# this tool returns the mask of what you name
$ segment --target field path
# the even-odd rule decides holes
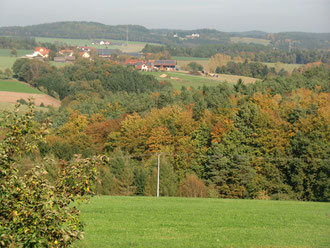
[[[0,91],[0,102],[16,103],[17,101],[18,100],[23,99],[27,101],[29,97],[30,98],[33,98],[36,105],[38,106],[42,103],[46,106],[60,107],[61,103],[60,101],[50,96],[43,94],[22,93],[15,92],[1,91]]]

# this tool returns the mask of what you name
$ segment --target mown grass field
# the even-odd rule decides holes
[[[144,47],[147,43],[146,42],[142,42],[128,41],[128,46],[126,46],[126,41],[121,40],[103,39],[104,40],[108,40],[111,42],[120,43],[124,44],[121,46],[115,45],[111,45],[111,44],[107,46],[103,45],[99,45],[93,44],[92,43],[94,39],[72,39],[58,38],[39,37],[35,37],[36,41],[39,42],[60,43],[64,43],[68,45],[77,46],[90,46],[92,47],[105,49],[106,47],[109,49],[118,49],[122,51],[123,52],[140,52]],[[101,39],[95,39],[96,40],[103,40]]]
[[[15,110],[15,105],[17,104],[12,103],[0,102],[0,113],[4,111],[11,111]],[[28,106],[26,105],[21,105],[19,109],[19,113],[24,113],[29,110]],[[35,109],[37,111],[49,111],[49,108],[36,106]]]
[[[270,44],[271,41],[266,39],[257,38],[243,37],[232,37],[230,38],[231,42],[236,43],[248,43],[246,44],[252,43],[264,45],[266,46]]]
[[[186,61],[208,61],[209,59],[210,58],[195,57],[184,57],[174,56],[171,58],[175,60]]]
[[[0,57],[12,57],[11,52],[10,54],[11,50],[12,49],[0,49]],[[33,50],[17,50],[17,57],[19,57],[23,56],[27,54],[32,54],[33,52]]]
[[[86,223],[85,240],[76,242],[74,247],[141,247],[145,248],[164,247],[203,247],[207,248],[218,247],[330,247],[330,203],[299,202],[291,201],[270,201],[215,199],[187,198],[121,197],[102,196],[92,198],[90,204],[78,206],[81,211],[81,219]]]
[[[10,53],[11,49],[0,49],[0,70],[6,70],[4,69],[9,68],[11,69],[13,65],[17,58],[18,58],[24,55],[28,54],[32,54],[34,52],[31,50],[17,50],[17,57],[12,56]]]
[[[301,64],[293,64],[277,63],[279,64],[274,63],[270,63],[262,62],[264,64],[268,66],[269,67],[273,67],[280,70],[283,68],[286,71],[291,72],[295,69],[297,69],[302,66],[305,66]],[[279,68],[276,68],[277,67]]]
[[[194,62],[201,64],[206,71],[209,71],[209,58],[188,57],[187,57],[173,57],[171,58],[177,60],[177,65],[181,67],[181,68],[185,68],[189,63]],[[274,63],[270,63],[262,62],[262,64],[266,65],[269,67],[273,67],[277,69],[277,70],[281,70],[282,68],[286,71],[291,72],[295,69],[297,69],[302,66],[304,66],[302,64],[298,64]]]
[[[256,79],[242,76],[231,75],[219,74],[219,77],[217,78],[201,76],[191,75],[185,72],[169,72],[165,71],[167,72],[140,72],[145,74],[154,75],[157,79],[161,81],[165,80],[170,82],[176,90],[177,89],[181,89],[182,86],[188,87],[192,87],[196,88],[204,86],[202,85],[209,86],[214,86],[222,82],[226,81],[233,84],[236,83],[239,78],[240,78],[246,83],[252,83],[256,81]],[[163,78],[159,77],[164,74],[165,74],[169,77]]]
[[[30,86],[20,82],[12,80],[0,80],[0,91],[18,92],[23,93],[44,94],[42,92],[35,88],[31,87]]]
[[[184,59],[184,57],[178,57],[177,64],[179,66],[183,69],[190,63],[193,62],[195,62],[201,65],[202,65],[204,70],[209,71],[209,59],[204,59],[206,58],[201,59],[199,58],[187,57],[187,59]]]

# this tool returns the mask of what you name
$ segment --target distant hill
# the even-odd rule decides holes
[[[161,37],[154,37],[151,35],[149,30],[142,26],[134,25],[124,25],[112,26],[94,22],[57,22],[55,23],[50,23],[21,27],[17,26],[11,27],[4,27],[0,28],[0,35],[5,36],[30,36],[35,37],[39,36],[42,37],[65,38],[87,39],[96,38],[105,38],[112,39],[125,40],[127,33],[127,28],[129,31],[129,35],[132,40],[133,37],[135,41],[145,41],[143,40],[153,41],[153,37],[157,41],[161,41]]]
[[[48,37],[61,38],[89,39],[96,38],[126,40],[128,30],[129,40],[134,41],[150,42],[171,45],[185,45],[226,44],[231,43],[231,37],[241,37],[265,39],[272,41],[269,44],[275,47],[283,49],[295,48],[310,49],[319,49],[328,50],[330,43],[330,33],[315,33],[293,32],[270,33],[259,31],[233,32],[223,32],[213,29],[180,30],[172,29],[148,29],[139,25],[118,25],[114,26],[93,22],[57,22],[53,23],[49,23],[22,27],[18,26],[0,28],[0,36]],[[192,34],[200,34],[199,38],[188,38]]]

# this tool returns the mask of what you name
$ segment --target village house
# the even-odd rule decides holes
[[[139,61],[141,62],[137,62],[135,65],[136,70],[143,71],[152,71],[154,67],[152,63],[151,62],[147,62]]]
[[[197,34],[194,33],[190,35],[186,35],[186,38],[192,39],[197,38],[201,37],[200,36],[200,34],[196,33]]]
[[[123,63],[126,65],[135,65],[139,62],[144,62],[142,60],[136,59],[125,59],[127,60]]]
[[[49,49],[42,47],[36,47],[34,53],[30,55],[26,55],[27,58],[47,58],[49,55],[50,49]]]
[[[97,49],[98,56],[101,57],[109,58],[110,57],[115,53],[117,52],[117,50],[111,49]]]
[[[59,53],[59,54],[71,56],[73,55],[73,50],[67,49],[62,49],[64,50],[60,50]]]
[[[90,58],[90,54],[88,52],[84,51],[82,52],[78,52],[80,53],[78,54],[84,58]]]

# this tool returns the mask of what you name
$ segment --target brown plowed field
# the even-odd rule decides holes
[[[17,100],[23,99],[27,101],[28,99],[32,97],[36,105],[36,106],[40,106],[41,102],[42,103],[46,106],[48,106],[59,107],[61,104],[61,102],[50,96],[44,94],[40,94],[22,93],[14,92],[0,91],[0,102],[4,102],[15,103],[17,102]]]

